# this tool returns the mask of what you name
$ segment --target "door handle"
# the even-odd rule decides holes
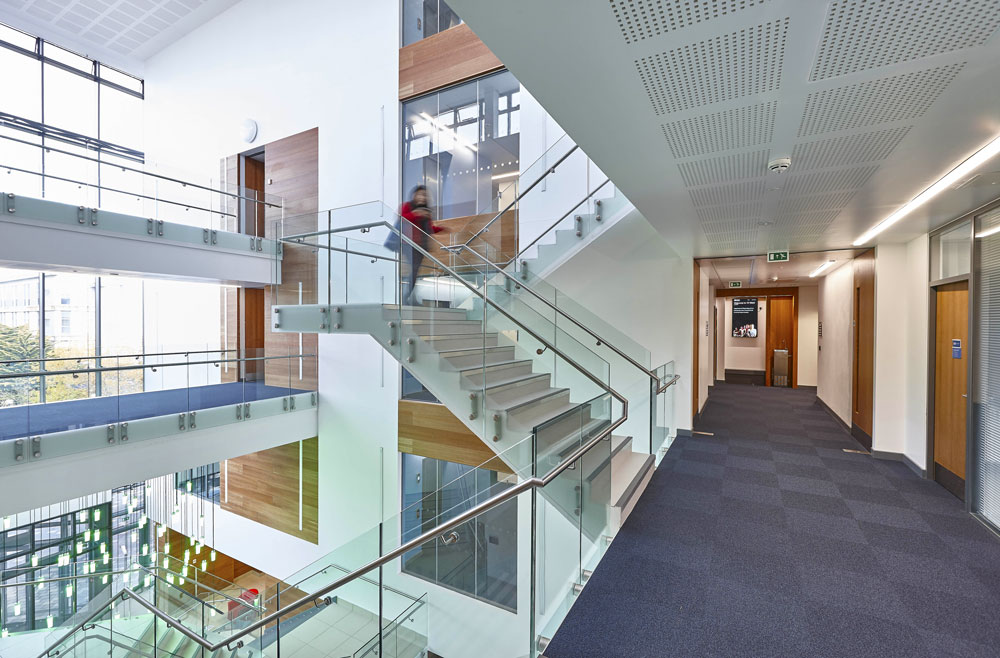
[[[963,399],[964,398],[966,398],[969,396],[966,394],[962,394]]]

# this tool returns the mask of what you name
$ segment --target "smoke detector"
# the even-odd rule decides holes
[[[790,157],[781,157],[769,161],[767,167],[770,172],[779,173],[784,173],[790,168],[791,162]]]

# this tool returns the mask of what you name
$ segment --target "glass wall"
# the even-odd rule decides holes
[[[440,538],[408,553],[403,558],[403,571],[510,610],[517,610],[517,511],[515,499],[481,515]],[[402,453],[402,541],[408,541],[499,493],[510,485],[504,483],[500,473],[436,459]]]
[[[86,605],[92,597],[111,585],[108,573],[121,568],[124,562],[149,551],[152,525],[145,522],[145,484],[139,483],[116,489],[105,495],[108,501],[73,512],[14,527],[5,526],[0,532],[0,632],[4,634],[57,627]],[[56,578],[76,576],[82,574],[93,576],[52,582]]]
[[[43,273],[34,270],[0,269],[0,373],[41,371],[41,364],[25,360],[47,358],[46,370],[61,370],[136,365],[144,363],[131,355],[179,352],[172,361],[183,361],[185,351],[216,351],[223,347],[222,289],[220,285],[111,276],[103,277],[72,273]],[[100,374],[54,375],[28,379],[0,380],[0,407],[154,390],[179,386],[213,384],[220,380],[219,368],[177,368]],[[130,355],[128,359],[111,359],[121,355]],[[105,357],[97,364],[92,357]],[[184,382],[172,381],[180,376]]]
[[[402,40],[403,47],[460,24],[461,20],[443,0],[402,0],[401,6]]]
[[[142,151],[142,121],[143,81],[139,79],[4,25],[0,24],[0,71],[4,71],[4,93],[0,94],[0,169],[6,169],[2,191],[82,205],[108,207],[109,196],[117,194],[99,187],[114,187],[122,165],[135,166],[145,161]]]
[[[511,73],[505,71],[462,84],[403,103],[402,183],[404,199],[408,199],[412,189],[419,184],[426,185],[430,192],[430,203],[435,219],[463,217],[499,211],[499,194],[519,174],[521,86]]]
[[[975,266],[973,270],[975,318],[973,345],[974,353],[973,366],[973,481],[972,508],[978,514],[1000,529],[1000,209],[995,209],[976,218]]]

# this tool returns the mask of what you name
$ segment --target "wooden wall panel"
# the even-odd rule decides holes
[[[466,24],[461,24],[404,47],[399,50],[399,99],[403,100],[417,96],[489,73],[503,69],[503,64],[472,31]]]
[[[854,358],[852,423],[866,435],[858,438],[870,449],[873,424],[874,345],[875,317],[875,251],[871,249],[857,257],[853,260],[854,274]]]
[[[451,254],[439,245],[462,244],[474,235],[496,216],[495,213],[438,220],[434,223],[445,230],[434,235],[435,242],[428,251],[442,262],[459,267],[464,263],[475,263],[474,257],[467,254],[454,260]],[[470,246],[475,252],[485,256],[488,251],[491,262],[504,262],[515,257],[518,251],[517,220],[517,211],[512,210],[505,213],[490,226],[490,230],[473,240]],[[426,259],[421,268],[421,274],[430,274],[434,268],[434,263]]]
[[[217,550],[214,562],[210,558],[212,548],[206,546],[196,553],[196,546],[192,545],[188,536],[166,526],[163,537],[157,537],[157,550],[185,563],[184,557],[185,551],[189,551],[189,557],[186,564],[200,571],[203,559],[207,566],[195,579],[193,572],[183,585],[175,582],[176,585],[200,598],[211,597],[211,591],[197,586],[202,584],[214,590],[221,591],[225,588],[224,583],[233,583],[241,576],[254,570],[251,567]],[[174,570],[179,568],[178,564],[171,562],[171,566]],[[169,551],[164,550],[169,544]]]
[[[220,476],[221,508],[312,543],[318,543],[319,500],[318,495],[318,437],[300,441],[228,460],[223,464]],[[299,517],[300,486],[302,505],[301,529]],[[301,447],[301,473],[300,468],[300,443]]]
[[[284,233],[314,231],[317,227],[319,174],[318,169],[318,129],[315,128],[265,145],[265,193],[283,198],[284,209],[267,208],[266,236],[273,236],[275,220],[284,218]],[[271,332],[271,304],[314,303],[318,302],[318,255],[309,249],[289,249],[284,252],[282,260],[282,284],[275,289],[270,286],[265,289],[265,327],[264,347],[266,356],[278,356],[299,353],[300,334]],[[317,359],[311,358],[302,360],[301,367],[297,360],[290,364],[285,360],[267,361],[265,367],[265,382],[270,385],[287,386],[302,390],[315,390],[318,384]],[[319,348],[316,334],[302,334],[301,339],[302,353],[315,354]]]
[[[241,289],[222,287],[220,300],[222,317],[220,332],[222,349],[227,350],[225,358],[231,359],[239,357],[239,352],[235,351],[241,349],[241,320],[242,316],[240,306]],[[221,382],[226,383],[239,381],[240,376],[240,367],[238,363],[220,364]]]
[[[490,470],[506,473],[509,469],[482,440],[473,433],[444,405],[416,401],[400,400],[398,404],[398,448],[400,452],[478,467],[483,465]]]

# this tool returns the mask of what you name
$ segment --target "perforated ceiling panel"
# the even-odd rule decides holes
[[[716,235],[730,233],[756,234],[759,225],[758,220],[751,218],[746,219],[741,219],[725,221],[703,222],[701,225],[703,232],[707,235]]]
[[[688,189],[694,206],[708,206],[752,202],[762,199],[765,191],[765,184],[763,180],[756,180],[724,185],[717,185],[708,187]]]
[[[235,0],[0,0],[0,6],[6,6],[24,14],[30,20],[51,25],[74,37],[80,37],[84,42],[107,49],[121,55],[130,55],[152,39],[168,31],[197,10],[210,9],[217,11],[223,7],[234,4]]]
[[[757,202],[743,203],[705,207],[697,207],[695,210],[698,218],[702,223],[730,221],[739,219],[758,218],[763,214],[763,203],[758,201]]]
[[[791,156],[796,170],[843,166],[851,164],[882,160],[888,157],[910,130],[911,126],[861,133],[795,144]]]
[[[775,217],[774,224],[777,230],[784,230],[791,226],[797,226],[826,227],[838,216],[841,211],[837,210],[819,210],[821,211],[804,212],[800,212],[789,214],[779,214]]]
[[[682,163],[678,165],[682,177],[686,185],[691,187],[759,177],[767,172],[768,150],[733,154],[712,158]]]
[[[810,79],[815,81],[982,45],[1000,25],[1000,12],[996,0],[840,0],[829,3],[822,38]]]
[[[662,131],[675,158],[684,158],[767,143],[772,139],[777,102],[773,101],[694,117],[663,124]]]
[[[655,113],[660,115],[727,100],[774,91],[780,87],[788,22],[787,18],[744,29],[635,60],[635,66]]]
[[[840,210],[848,204],[856,193],[855,191],[840,192],[785,199],[778,202],[776,216],[794,217],[798,214],[822,210]]]
[[[790,197],[812,195],[842,191],[855,190],[863,186],[879,167],[876,165],[869,166],[789,175],[783,189],[782,197]]]
[[[667,33],[764,3],[770,0],[610,0],[610,6],[616,18],[624,40],[628,44]]]
[[[799,130],[799,136],[814,135],[834,131],[869,126],[888,121],[910,120],[921,116],[940,95],[964,66],[963,62],[809,93]]]

